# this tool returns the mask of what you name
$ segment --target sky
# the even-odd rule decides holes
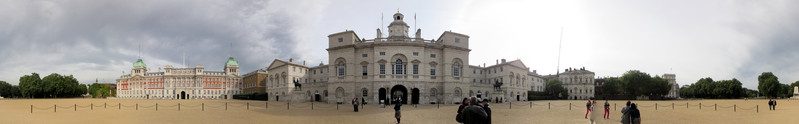
[[[764,72],[773,72],[784,85],[799,80],[799,49],[795,48],[799,45],[799,2],[788,0],[761,1],[741,0],[652,0],[640,1],[618,0],[574,0],[540,1],[494,0],[490,1],[452,0],[431,1],[421,0],[369,0],[365,1],[345,0],[259,0],[255,1],[193,0],[147,0],[125,1],[84,0],[64,1],[34,0],[26,1],[0,0],[0,81],[18,84],[20,76],[38,73],[43,77],[52,73],[75,76],[81,83],[112,82],[124,72],[128,74],[135,60],[141,57],[151,71],[169,65],[176,67],[192,67],[202,64],[209,71],[221,71],[228,56],[238,60],[243,73],[265,68],[275,59],[305,61],[310,65],[327,64],[327,35],[352,29],[362,38],[376,38],[376,29],[387,26],[391,20],[390,16],[399,11],[406,16],[405,21],[414,29],[421,29],[423,39],[436,39],[446,30],[470,35],[470,51],[469,63],[473,65],[494,65],[497,59],[520,60],[541,75],[554,74],[567,68],[585,68],[596,73],[596,77],[616,77],[629,70],[640,70],[654,76],[666,73],[676,74],[678,85],[692,84],[701,78],[709,77],[715,80],[729,80],[733,78],[740,80],[745,88],[757,89],[757,76]]]

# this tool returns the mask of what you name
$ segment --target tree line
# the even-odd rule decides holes
[[[756,91],[748,89],[742,87],[742,83],[738,80],[734,78],[731,80],[727,80],[715,81],[711,78],[710,77],[699,79],[695,84],[685,85],[680,88],[680,96],[684,98],[706,98],[710,99],[723,98],[727,99],[732,98],[752,97],[752,95],[756,96]]]
[[[92,96],[92,98],[98,98],[113,97],[114,95],[111,91],[111,87],[110,87],[106,85],[97,83],[92,83],[89,88],[89,92]]]
[[[638,97],[646,97],[652,99],[663,99],[669,92],[672,85],[664,78],[657,76],[653,77],[646,73],[636,70],[627,71],[623,76],[616,78],[606,78],[604,83],[602,85],[602,92],[596,97],[605,97],[602,99],[606,99],[609,97],[629,99],[634,99]],[[562,81],[556,79],[549,79],[545,87],[544,93],[549,96],[561,99],[566,99],[569,95],[568,90],[563,85]]]
[[[54,73],[42,78],[37,73],[33,73],[30,75],[25,75],[20,77],[18,86],[11,85],[4,81],[0,81],[0,94],[4,97],[29,98],[57,98],[78,97],[87,92],[87,88],[85,84],[79,84],[77,80],[71,75],[67,76]]]
[[[793,96],[793,87],[798,86],[799,86],[799,81],[797,81],[789,85],[787,84],[782,84],[778,81],[778,77],[777,77],[771,72],[763,72],[758,77],[758,88],[761,94],[762,95],[769,98],[784,98]]]

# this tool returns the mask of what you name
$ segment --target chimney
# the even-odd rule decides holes
[[[485,68],[486,67],[486,63],[483,63],[483,67]]]
[[[289,62],[292,63],[294,62],[294,59],[292,58],[290,58]]]
[[[506,59],[501,59],[501,62],[504,63],[506,62]]]
[[[304,65],[306,65],[306,61],[304,59],[303,64]]]
[[[500,64],[499,63],[499,60],[496,60],[496,65]]]
[[[538,70],[533,70],[533,73],[536,74],[538,73],[536,71]]]

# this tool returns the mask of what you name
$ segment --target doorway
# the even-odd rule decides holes
[[[385,104],[388,104],[387,100],[388,102],[388,100],[386,96],[386,89],[384,88],[380,88],[379,91],[379,95],[378,93],[379,99],[379,100],[383,100],[384,105]]]
[[[400,99],[402,104],[407,104],[408,102],[407,96],[408,92],[406,88],[407,87],[405,87],[401,85],[395,85],[395,86],[391,88],[391,98],[396,98]]]
[[[411,95],[411,104],[419,104],[419,93],[420,95],[419,91],[420,92],[418,88],[413,88]]]
[[[181,91],[181,94],[180,99],[186,99],[186,95],[185,91]]]

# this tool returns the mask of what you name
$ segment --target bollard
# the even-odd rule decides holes
[[[656,102],[655,107],[656,111],[658,108],[658,104]]]
[[[179,112],[180,110],[181,104],[179,102],[178,107]]]
[[[202,108],[201,106],[201,111],[204,111],[204,103],[201,104]]]
[[[118,109],[122,110],[121,109],[121,103],[118,103]]]
[[[226,101],[225,105],[225,109],[227,112],[228,108],[228,103]]]
[[[532,102],[528,102],[530,103],[530,108],[532,108]]]
[[[136,110],[138,110],[138,103],[136,103]]]
[[[551,109],[551,103],[548,102],[548,109]]]
[[[437,104],[437,109],[440,109],[440,104]]]
[[[54,112],[57,112],[57,107],[54,103]]]
[[[287,103],[287,110],[290,110],[290,105],[287,101],[286,105]]]
[[[699,104],[699,108],[701,111],[702,106],[700,102]]]
[[[618,104],[614,103],[614,111],[617,110],[617,105]]]
[[[672,109],[674,109],[674,103],[672,103]]]
[[[312,111],[314,108],[314,103],[312,102],[311,101],[312,105],[311,104]]]
[[[717,104],[714,104],[714,111],[718,110],[717,109]]]
[[[249,110],[249,103],[247,103],[247,110]]]
[[[734,112],[737,112],[737,106],[738,105],[734,104]]]
[[[93,103],[91,103],[91,107],[90,107],[92,111],[93,109]]]
[[[268,102],[265,102],[265,109],[268,109]]]
[[[569,105],[569,109],[570,111],[572,107],[572,103],[570,103]]]
[[[158,110],[158,103],[156,103],[155,108],[157,112]]]
[[[688,109],[688,105],[689,105],[686,101],[686,109]]]
[[[33,108],[32,103],[30,107],[30,111],[32,114]]]
[[[509,102],[509,109],[513,108],[512,107],[512,102]]]
[[[76,105],[75,103],[73,109],[74,107],[74,111],[76,111],[77,108]]]
[[[759,105],[756,105],[756,113],[759,113]]]
[[[104,109],[108,108],[107,107],[107,103],[104,103]]]
[[[336,110],[339,110],[339,104],[337,102],[336,106]]]

